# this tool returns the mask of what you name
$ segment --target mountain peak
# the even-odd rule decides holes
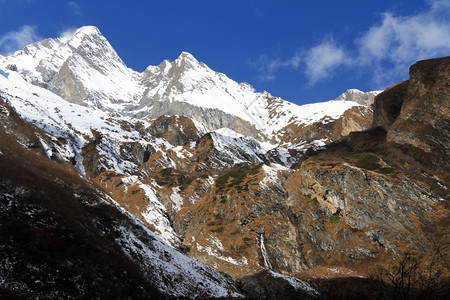
[[[76,30],[75,31],[73,35],[74,37],[77,36],[96,35],[102,35],[99,29],[95,26],[89,25],[90,26],[85,26],[81,27]]]
[[[201,63],[191,54],[187,52],[183,51],[175,61],[175,63],[179,66],[183,66],[181,65],[188,66],[195,66]]]
[[[67,35],[66,37],[68,41],[68,43],[72,45],[74,48],[78,48],[82,43],[83,45],[86,41],[90,41],[97,44],[98,43],[107,44],[109,48],[110,47],[109,43],[97,27],[93,26],[84,26],[80,28],[79,28],[74,31],[72,35]]]
[[[178,59],[182,59],[193,60],[197,61],[195,57],[190,53],[185,51],[182,51],[178,58]]]

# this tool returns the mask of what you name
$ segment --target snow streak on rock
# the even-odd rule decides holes
[[[270,262],[269,258],[267,254],[267,251],[265,247],[264,240],[264,236],[261,232],[260,237],[260,241],[259,239],[261,253],[263,258],[264,263],[264,267],[269,270],[273,269],[272,268],[272,266]]]

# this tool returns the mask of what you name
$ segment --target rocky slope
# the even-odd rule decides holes
[[[424,155],[420,161],[416,156],[418,149],[398,145],[388,139],[386,129],[376,128],[362,133],[352,133],[340,142],[326,147],[322,150],[309,151],[301,163],[290,169],[273,163],[265,157],[256,155],[235,165],[220,162],[221,152],[211,151],[222,147],[215,146],[214,136],[204,136],[196,145],[194,152],[190,145],[185,147],[188,164],[174,168],[166,168],[151,158],[139,175],[147,184],[152,185],[171,215],[174,228],[181,240],[181,247],[191,255],[216,268],[238,277],[257,272],[263,269],[270,269],[291,274],[324,265],[353,264],[382,256],[406,252],[425,253],[433,251],[434,238],[445,244],[449,237],[436,237],[429,234],[428,227],[443,223],[448,215],[448,169],[428,165]],[[400,92],[404,88],[400,84],[379,95],[376,99],[382,101],[390,94]],[[389,115],[390,107],[385,110],[376,110],[376,114]]]
[[[0,99],[2,113],[0,135],[0,179],[1,202],[0,207],[2,251],[0,262],[0,296],[8,298],[26,299],[43,298],[130,298],[142,299],[154,297],[172,299],[181,297],[194,298],[241,298],[239,294],[230,282],[212,269],[174,250],[153,233],[143,226],[105,194],[80,177],[76,169],[65,162],[52,162],[47,158],[45,145],[51,142],[45,132],[21,120],[9,105]]]
[[[449,58],[419,62],[411,68],[411,78],[379,94],[349,90],[334,101],[298,106],[265,93],[257,93],[247,84],[239,84],[207,67],[185,51],[173,62],[167,61],[138,73],[126,67],[96,27],[83,27],[70,37],[48,40],[28,46],[8,57],[0,57],[1,135],[0,161],[6,166],[2,171],[2,227],[12,214],[17,222],[7,230],[14,232],[31,218],[35,222],[16,234],[19,240],[29,232],[58,228],[68,228],[54,233],[62,239],[54,242],[66,251],[59,256],[50,251],[54,264],[35,275],[40,284],[31,289],[36,296],[45,295],[53,277],[44,282],[42,277],[66,259],[75,265],[76,256],[70,251],[75,245],[88,254],[90,244],[106,257],[91,268],[105,276],[99,283],[111,287],[125,275],[130,296],[145,290],[147,294],[170,297],[239,297],[239,293],[256,298],[316,298],[322,295],[300,279],[333,270],[333,276],[367,276],[360,266],[387,262],[403,253],[429,254],[439,248],[441,262],[438,269],[445,275],[449,252],[448,211],[448,154]],[[21,296],[30,283],[18,275],[26,263],[27,249],[17,255],[14,239],[7,243],[8,255],[2,264],[2,290]],[[61,288],[58,295],[90,295],[95,287],[84,266],[76,271],[82,283],[71,292]],[[104,261],[116,259],[114,255],[123,257],[118,268],[105,268]],[[46,215],[56,215],[58,226],[47,227]],[[213,270],[177,251],[184,252],[217,270]],[[224,272],[232,277],[233,283],[216,272]],[[32,184],[39,175],[46,180],[40,184]],[[52,241],[43,245],[43,253],[49,251]],[[33,212],[13,205],[33,206]],[[83,266],[93,263],[83,255]],[[30,194],[42,195],[35,199]]]

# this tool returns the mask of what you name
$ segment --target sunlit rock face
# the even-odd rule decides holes
[[[433,153],[435,157],[435,163],[442,166],[449,166],[450,156],[450,91],[449,87],[450,83],[450,57],[419,62],[410,67],[410,77],[403,102],[398,116],[389,128],[387,140],[401,144],[409,144],[422,150],[429,153]]]

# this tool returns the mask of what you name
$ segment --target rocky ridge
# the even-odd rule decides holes
[[[242,135],[253,137],[259,141],[276,145],[280,142],[278,132],[288,125],[302,127],[318,122],[325,117],[328,121],[339,119],[346,110],[361,105],[349,97],[340,99],[337,103],[319,104],[300,107],[264,92],[258,93],[248,83],[236,83],[224,74],[213,71],[207,65],[196,60],[191,54],[184,52],[173,62],[165,60],[158,66],[149,66],[142,74],[132,70],[125,65],[109,43],[96,27],[87,26],[76,30],[71,36],[45,40],[25,47],[0,61],[5,67],[9,66],[31,83],[49,90],[70,102],[109,112],[113,115],[119,115],[147,121],[156,119],[162,115],[178,115],[188,117],[202,124],[209,131],[227,128]],[[359,98],[371,97],[372,93],[360,93]],[[280,134],[282,139],[287,134]],[[289,139],[284,138],[284,144]]]

